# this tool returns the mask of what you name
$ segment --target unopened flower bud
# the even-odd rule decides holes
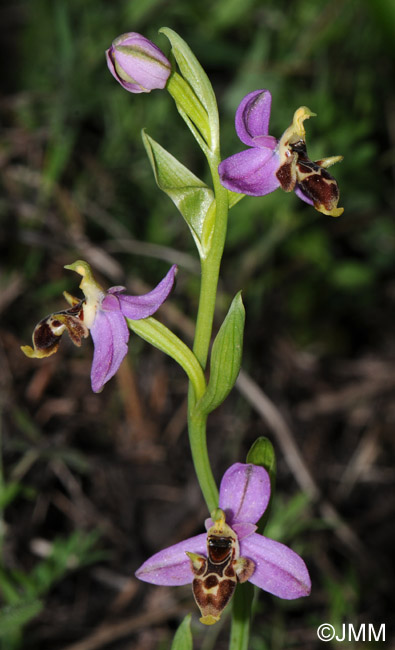
[[[133,93],[149,92],[154,89],[164,89],[171,72],[171,65],[169,61],[158,47],[148,39],[137,33],[132,32],[121,35],[114,40],[111,47],[106,52],[107,64],[111,73],[126,90]]]

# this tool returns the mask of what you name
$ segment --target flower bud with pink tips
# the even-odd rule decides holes
[[[171,72],[171,65],[168,59],[158,47],[148,39],[140,34],[133,32],[123,34],[115,39],[110,47],[106,52],[107,65],[111,73],[124,89],[132,93],[147,93],[155,89],[164,89]]]

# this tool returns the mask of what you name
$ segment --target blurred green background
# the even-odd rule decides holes
[[[318,500],[298,493],[301,488],[274,433],[238,393],[210,418],[210,449],[217,478],[230,463],[242,459],[257,435],[273,435],[279,457],[279,482],[273,529],[278,538],[304,554],[315,581],[311,599],[288,604],[261,595],[251,649],[316,648],[316,626],[323,622],[387,623],[388,636],[393,608],[394,464],[395,254],[394,190],[395,126],[394,64],[395,4],[390,0],[203,0],[191,2],[152,0],[15,0],[0,6],[2,89],[0,100],[0,251],[0,366],[3,457],[1,475],[0,641],[6,649],[168,648],[180,616],[193,607],[189,591],[146,588],[129,577],[149,553],[199,530],[206,515],[192,473],[185,431],[185,379],[173,364],[133,336],[126,368],[97,397],[89,387],[90,345],[77,350],[64,341],[58,355],[40,363],[24,359],[18,347],[29,342],[35,322],[63,305],[62,290],[77,292],[77,280],[62,267],[80,257],[91,263],[104,286],[124,284],[137,293],[156,284],[173,261],[179,264],[178,284],[171,301],[175,311],[162,317],[188,341],[188,328],[180,314],[194,319],[198,294],[197,256],[187,228],[168,198],[156,188],[141,140],[142,127],[200,177],[208,178],[203,158],[165,91],[133,96],[121,89],[107,70],[104,53],[116,36],[127,31],[141,32],[168,53],[168,42],[157,30],[165,25],[181,33],[210,76],[219,103],[223,158],[243,148],[234,131],[234,112],[243,96],[256,88],[269,88],[273,97],[270,133],[279,137],[301,104],[318,114],[306,124],[310,159],[342,154],[345,160],[333,168],[345,210],[340,220],[324,216],[281,190],[263,198],[244,198],[231,212],[218,301],[217,327],[235,293],[242,289],[247,312],[244,368],[280,409],[321,491]],[[226,630],[204,632],[195,621],[196,647],[225,649]],[[349,529],[323,516],[322,498],[332,504]],[[131,619],[130,630],[114,629]],[[100,624],[113,634],[100,636]]]

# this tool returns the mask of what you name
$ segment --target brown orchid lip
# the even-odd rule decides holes
[[[295,112],[292,124],[284,133],[279,142],[278,149],[281,163],[276,173],[277,178],[283,190],[289,192],[298,189],[306,198],[310,200],[317,211],[335,217],[340,216],[343,212],[343,208],[337,208],[340,195],[337,180],[328,172],[326,168],[341,160],[343,156],[336,156],[312,162],[308,157],[303,122],[315,114],[305,107],[302,107]]]
[[[217,508],[212,514],[214,522],[207,532],[207,557],[187,552],[190,559],[191,569],[194,576],[192,587],[195,600],[201,612],[200,621],[206,625],[212,625],[219,620],[223,610],[231,599],[238,582],[244,582],[250,578],[255,570],[255,562],[249,558],[240,557],[238,537],[231,527],[226,523],[225,514],[221,508]]]
[[[45,358],[57,352],[61,337],[66,330],[75,346],[81,346],[82,339],[87,337],[89,332],[83,321],[83,308],[86,301],[82,300],[72,305],[69,309],[62,310],[54,313],[46,317],[39,322],[34,329],[32,338],[33,342],[33,348],[30,346],[22,346],[21,348],[24,353],[31,358]]]

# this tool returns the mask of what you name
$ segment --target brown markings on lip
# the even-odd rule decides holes
[[[72,341],[76,346],[80,347],[81,345],[82,339],[86,337],[88,333],[86,326],[81,322],[79,318],[74,316],[66,315],[63,318],[63,322]]]
[[[223,608],[228,603],[234,591],[236,585],[235,581],[228,579],[224,579],[219,586],[219,596],[220,600],[224,603]]]
[[[236,577],[236,573],[231,563],[230,565],[228,565],[224,571],[224,575],[229,578],[234,578]]]
[[[218,585],[219,583],[219,578],[215,575],[211,574],[204,579],[203,584],[205,589],[211,589]]]
[[[205,581],[195,578],[193,582],[193,592],[197,603],[203,616],[207,616],[211,615],[218,619],[220,614],[227,604],[232,596],[236,586],[236,580],[226,579],[218,581],[217,588],[212,592],[207,591],[205,583],[209,578],[215,578],[215,576],[208,576]]]
[[[52,319],[51,324],[53,327],[57,327],[56,328],[61,326],[62,324],[61,322],[55,319]]]
[[[292,191],[295,185],[295,180],[292,173],[293,159],[291,159],[280,166],[276,173],[276,176],[280,184],[282,189],[287,192]]]
[[[192,584],[193,592],[196,602],[201,611],[203,622],[207,622],[207,617],[213,617],[211,623],[218,620],[222,611],[229,601],[237,584],[237,576],[233,566],[235,559],[236,551],[235,540],[231,536],[210,534],[207,538],[207,559],[202,556],[198,558],[202,563],[201,567],[195,558],[191,565],[195,577]]]
[[[238,582],[244,582],[251,577],[255,569],[254,560],[239,556],[239,547],[237,535],[225,521],[225,513],[219,509],[220,511],[214,525],[210,527],[207,536],[207,557],[187,551],[192,572],[194,576],[192,586],[194,596],[202,616],[199,621],[207,625],[211,625],[219,620],[223,610],[231,598]],[[247,498],[248,486],[252,472],[247,477],[242,498]]]
[[[47,357],[49,356],[57,351],[59,344],[60,339],[59,335],[54,335],[53,331],[48,323],[48,319],[43,319],[36,327],[33,333],[33,341],[34,347],[41,351],[45,351]]]
[[[306,145],[304,140],[299,140],[294,143],[285,143],[284,145],[287,149],[285,156],[285,161],[276,172],[276,176],[283,190],[288,192],[294,189],[295,185],[313,202],[314,207],[321,212],[323,207],[328,213],[337,208],[339,197],[339,189],[336,181],[327,170],[320,164],[324,164],[325,160],[315,162],[310,160],[307,153]]]
[[[304,174],[308,174],[319,169],[318,166],[315,166],[318,169],[314,170],[314,164],[315,163],[311,163],[310,165],[305,162],[300,162],[300,160],[297,164],[297,168],[300,173]]]
[[[222,578],[224,574],[226,568],[232,560],[232,556],[230,554],[223,562],[219,563],[214,563],[208,558],[207,558],[205,575],[211,574],[215,574]]]
[[[339,189],[336,181],[326,170],[320,169],[320,172],[314,172],[298,182],[298,185],[303,192],[311,199],[316,207],[324,206],[327,211],[329,211],[336,207],[339,199]]]
[[[57,312],[41,320],[36,326],[33,332],[33,343],[35,351],[41,353],[40,356],[45,357],[52,355],[58,350],[60,339],[66,329],[73,343],[77,346],[81,346],[82,339],[88,337],[88,329],[83,323],[83,310],[84,300],[83,300],[68,309]]]

